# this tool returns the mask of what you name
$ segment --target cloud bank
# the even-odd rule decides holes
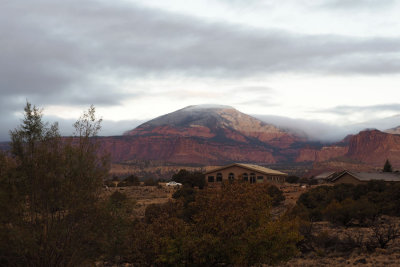
[[[267,76],[282,73],[294,73],[318,75],[377,75],[400,74],[400,37],[360,37],[344,35],[296,33],[275,28],[258,28],[229,23],[210,21],[159,9],[145,7],[133,2],[90,0],[83,5],[81,1],[54,1],[46,0],[28,1],[16,0],[2,3],[0,14],[0,110],[1,138],[5,139],[7,129],[13,128],[18,121],[16,113],[22,110],[26,99],[39,106],[60,105],[83,107],[92,104],[103,107],[120,106],[126,99],[139,98],[152,92],[126,87],[125,83],[133,80],[150,79],[172,75],[180,75],[184,77],[208,77],[235,80],[255,76]],[[347,1],[331,1],[329,5],[345,8]],[[352,112],[351,107],[345,107],[346,112]],[[392,1],[384,1],[389,6]],[[269,103],[264,99],[259,103]]]

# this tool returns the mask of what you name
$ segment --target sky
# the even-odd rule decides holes
[[[45,0],[0,0],[0,140],[8,140],[8,131],[20,124],[26,100],[42,108],[46,120],[59,122],[62,134],[72,134],[72,124],[92,103],[104,121],[101,135],[119,135],[145,121],[190,105],[205,104],[229,105],[245,113],[259,117],[284,127],[297,126],[323,139],[335,139],[363,128],[385,129],[400,126],[400,1],[390,0],[257,0],[117,0],[113,1],[93,0],[67,0],[63,1]]]

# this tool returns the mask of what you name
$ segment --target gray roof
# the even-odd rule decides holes
[[[390,182],[400,182],[400,173],[386,172],[372,172],[374,173],[368,172],[356,172],[344,171],[339,175],[334,178],[333,181],[338,179],[347,173],[357,179],[361,181],[367,181],[378,180]]]

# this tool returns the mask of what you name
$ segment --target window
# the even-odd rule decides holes
[[[249,174],[245,173],[243,175],[243,181],[248,182],[248,175]]]
[[[216,178],[216,182],[222,182],[222,173],[217,173]]]
[[[234,180],[234,174],[233,173],[229,173],[228,180],[231,182],[235,181]]]
[[[263,182],[263,176],[257,176],[257,182]]]
[[[250,183],[255,183],[256,181],[256,177],[255,173],[250,173]]]
[[[208,176],[208,182],[214,182],[214,176]]]

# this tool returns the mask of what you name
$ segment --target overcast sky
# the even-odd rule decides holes
[[[377,128],[399,126],[400,102],[400,0],[328,0],[324,1],[302,0],[131,0],[102,1],[98,0],[67,0],[63,1],[45,0],[0,0],[0,140],[8,140],[8,131],[19,123],[26,100],[43,108],[47,119],[59,121],[64,135],[72,132],[70,125],[92,103],[105,121],[102,135],[118,135],[144,121],[189,105],[208,103],[230,105],[247,114],[257,114],[271,119],[284,117],[309,123],[307,127],[339,126],[346,130],[351,125],[369,126],[368,122],[378,123]]]

